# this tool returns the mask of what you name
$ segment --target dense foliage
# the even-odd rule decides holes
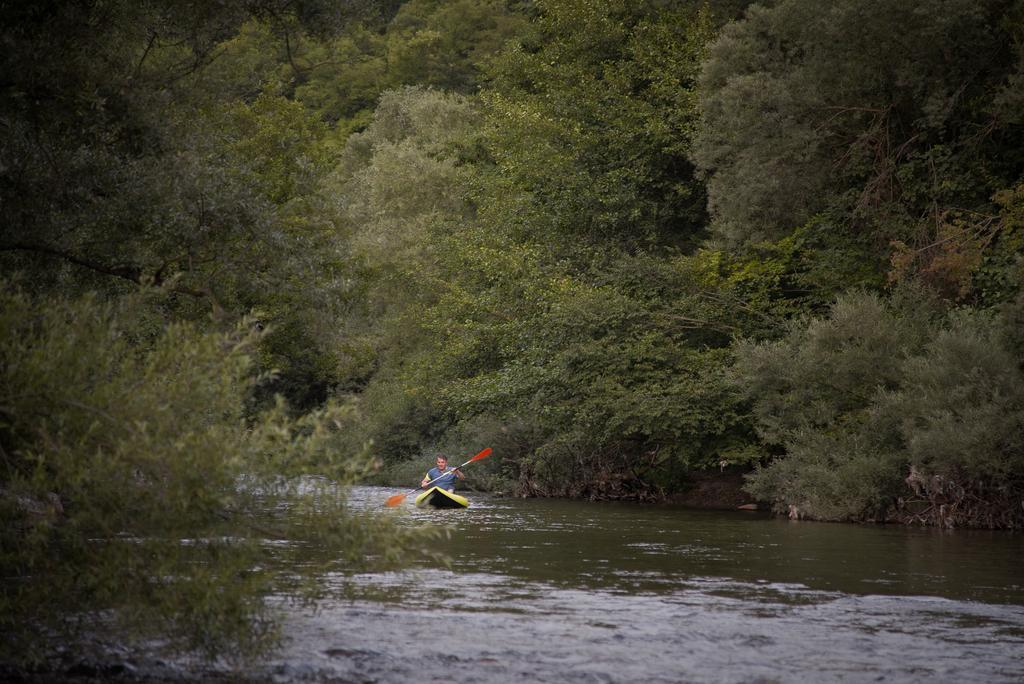
[[[1024,508],[1020,504],[1024,470],[1024,403],[1020,322],[1023,299],[992,312],[960,311],[944,314],[935,301],[918,291],[902,291],[887,302],[872,294],[856,293],[841,297],[826,317],[799,322],[781,341],[740,346],[737,370],[752,398],[760,435],[768,443],[783,446],[786,455],[753,473],[751,490],[793,516],[832,520],[900,518],[950,526],[1020,527],[1024,522]]]
[[[903,4],[869,0],[843,0],[823,9],[819,3],[792,1],[751,9],[745,20],[726,27],[709,56],[702,79],[705,121],[696,156],[707,170],[717,233],[740,241],[782,235],[827,208],[840,208],[860,229],[887,230],[886,237],[895,236],[935,209],[979,210],[994,192],[1015,179],[1020,164],[1019,111],[1014,74],[1019,68],[1019,27],[1014,20],[1011,2],[944,2]]]
[[[274,613],[263,600],[271,589],[313,599],[324,592],[316,580],[317,571],[392,564],[418,543],[412,533],[393,528],[388,521],[356,518],[346,511],[343,485],[355,482],[367,465],[366,458],[338,455],[336,428],[344,411],[331,405],[297,419],[289,416],[283,404],[247,417],[246,406],[260,377],[254,370],[253,351],[261,336],[246,319],[231,333],[205,333],[185,321],[164,326],[145,300],[164,296],[152,291],[104,304],[95,298],[34,298],[7,282],[0,290],[0,453],[3,457],[0,511],[5,524],[0,532],[0,627],[2,660],[42,657],[53,637],[75,640],[81,631],[97,631],[97,609],[110,616],[104,629],[128,625],[136,638],[163,636],[174,646],[213,656],[225,652],[241,656],[263,652],[276,643]],[[300,557],[308,572],[297,575],[289,557],[307,547]],[[284,506],[288,515],[272,514]]]
[[[239,643],[258,651],[269,633],[260,593],[283,578],[270,568],[216,592],[263,556],[256,524],[357,560],[366,553],[388,559],[411,541],[388,527],[340,514],[344,495],[325,488],[306,506],[290,475],[314,474],[347,483],[370,457],[383,464],[382,479],[414,472],[437,451],[468,455],[490,445],[496,452],[476,473],[477,484],[520,495],[661,499],[683,491],[696,473],[747,472],[749,493],[796,517],[1010,527],[1023,525],[1021,280],[1024,250],[1024,11],[1021,0],[890,2],[591,0],[183,3],[159,1],[7,4],[0,11],[0,267],[4,274],[0,337],[0,505],[12,523],[2,533],[4,643],[15,646],[103,607],[123,623],[160,594],[155,622],[186,636],[185,646],[215,653]],[[317,522],[255,521],[256,498],[279,496]],[[50,587],[67,610],[41,610]],[[137,579],[113,593],[122,568],[133,568]]]
[[[168,646],[212,656],[263,653],[276,642],[275,615],[265,600],[270,589],[316,599],[321,572],[391,563],[421,545],[422,537],[346,511],[344,490],[372,461],[364,449],[338,449],[344,410],[324,402],[324,377],[334,377],[331,333],[313,311],[343,311],[347,293],[338,271],[341,252],[327,237],[331,226],[309,211],[332,148],[330,126],[297,100],[263,88],[237,97],[204,80],[225,43],[254,25],[327,37],[354,21],[380,21],[376,7],[352,3],[342,13],[334,3],[229,3],[185,7],[176,2],[4,4],[1,16],[3,81],[0,85],[0,271],[14,279],[0,282],[0,513],[0,661],[42,659],[84,632],[161,638]],[[299,415],[273,394],[277,389],[314,411]],[[304,548],[301,567],[287,560]]]
[[[1019,300],[1022,271],[1020,205],[1024,144],[1021,111],[1024,28],[1024,6],[1017,2],[899,4],[851,0],[828,5],[793,0],[751,9],[744,20],[726,27],[710,52],[702,77],[704,123],[694,153],[707,177],[715,238],[735,247],[828,229],[813,258],[849,274],[835,283],[845,290],[869,287],[878,294],[845,294],[826,312],[818,307],[788,325],[781,342],[740,344],[736,378],[753,402],[756,429],[775,458],[752,478],[752,492],[796,516],[850,520],[899,518],[948,525],[1019,527],[1024,510],[1019,445],[1019,398],[1011,386],[1023,366],[1014,341],[1019,317],[1008,303]],[[895,288],[883,297],[871,269]]]
[[[948,411],[957,425],[969,409],[893,400],[925,391],[908,374],[921,363],[958,378],[952,359],[925,342],[1008,319],[994,309],[1016,299],[1021,279],[1020,204],[1020,8],[1007,2],[905,7],[855,0],[829,6],[797,0],[750,8],[741,20],[722,25],[734,8],[636,2],[566,2],[539,3],[531,27],[487,68],[488,80],[473,113],[465,102],[450,106],[446,130],[466,130],[444,147],[414,114],[427,93],[393,93],[368,130],[396,130],[443,174],[407,163],[388,177],[398,182],[418,167],[417,194],[378,195],[392,150],[358,137],[358,170],[343,161],[349,182],[329,189],[348,207],[364,207],[364,218],[341,222],[374,230],[368,278],[375,304],[373,371],[357,400],[363,428],[391,463],[424,449],[458,448],[469,438],[504,444],[502,467],[491,485],[524,494],[646,498],[677,491],[692,471],[761,464],[751,492],[795,515],[836,519],[912,519],[944,524],[1019,526],[1019,467],[1010,438],[962,448],[985,455],[937,458],[918,451],[935,413]],[[849,328],[873,335],[873,356],[819,356],[798,341],[853,306]],[[813,416],[850,391],[864,402],[782,434],[770,427],[786,418],[781,398]],[[901,315],[871,315],[853,305],[849,291],[867,293],[882,311],[927,307],[931,322],[901,333]],[[958,484],[957,514],[917,482],[933,475]],[[754,360],[781,337],[791,363],[769,365],[775,385]],[[862,422],[883,409],[874,392],[883,392],[898,433]],[[871,439],[855,448],[839,443],[840,429]],[[1013,435],[1015,409],[990,417]],[[974,457],[990,465],[987,474],[969,464]],[[930,502],[928,512],[907,503],[916,498]]]

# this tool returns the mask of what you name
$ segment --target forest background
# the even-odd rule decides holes
[[[1018,0],[781,0],[769,3],[636,0],[423,0],[339,3],[322,0],[258,0],[212,3],[83,1],[3,4],[0,109],[0,562],[4,578],[0,619],[6,654],[25,658],[47,630],[70,629],[69,610],[118,606],[118,620],[174,625],[184,647],[214,651],[240,641],[255,653],[274,641],[273,622],[256,596],[274,582],[303,582],[284,569],[251,570],[268,530],[322,548],[324,563],[395,563],[430,536],[346,513],[340,481],[415,482],[435,453],[496,452],[474,475],[477,486],[512,495],[661,500],[683,491],[704,473],[744,473],[750,495],[792,517],[1019,529],[1024,520],[1024,4]],[[292,513],[265,521],[268,497]]]

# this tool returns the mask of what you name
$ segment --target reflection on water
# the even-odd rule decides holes
[[[757,514],[699,511],[665,507],[538,500],[500,500],[476,495],[469,510],[437,511],[405,507],[396,514],[410,524],[426,521],[452,526],[453,534],[442,547],[454,559],[450,569],[424,564],[404,573],[358,575],[359,600],[324,604],[316,614],[292,609],[286,625],[290,643],[266,673],[279,680],[538,682],[1024,682],[1024,535],[793,522]],[[353,506],[376,511],[394,490],[358,487],[352,494]],[[340,585],[352,578],[327,577]]]
[[[456,559],[455,569],[510,575],[563,586],[653,591],[671,590],[676,582],[691,577],[727,578],[738,581],[793,584],[819,590],[858,594],[923,595],[965,600],[1024,605],[1024,536],[1001,532],[921,529],[898,526],[844,525],[794,521],[745,512],[702,511],[653,505],[597,504],[555,500],[490,499],[478,495],[468,511],[407,510],[410,519],[451,525],[455,532],[442,548]],[[354,492],[353,505],[374,507],[382,490],[361,487]]]

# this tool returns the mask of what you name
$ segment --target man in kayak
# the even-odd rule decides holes
[[[430,469],[421,482],[420,486],[425,487],[432,481],[436,480],[433,485],[448,491],[454,491],[456,479],[463,479],[465,475],[457,468],[447,470],[447,458],[442,455],[438,455],[436,459],[436,467]]]

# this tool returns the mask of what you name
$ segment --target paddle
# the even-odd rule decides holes
[[[422,485],[407,492],[394,495],[389,498],[386,502],[386,506],[390,507],[394,507],[400,504],[408,495],[432,484],[443,477],[449,472],[463,468],[473,462],[484,459],[491,454],[492,449],[489,447],[484,449],[469,460],[463,464],[452,469],[432,480],[425,485]]]

